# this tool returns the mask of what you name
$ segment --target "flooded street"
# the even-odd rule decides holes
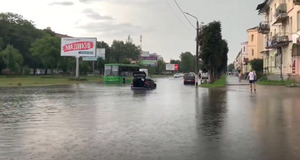
[[[71,86],[12,88],[0,88],[0,160],[7,160],[112,160],[156,159],[169,160],[196,160],[200,159],[225,160],[296,160],[300,158],[300,88],[275,87],[267,86],[257,86],[257,93],[251,93],[247,85],[231,85],[225,88],[217,89],[196,88],[190,85],[183,85],[183,79],[170,77],[156,79],[157,89],[146,91],[142,90],[136,91],[131,90],[129,85],[80,84]]]

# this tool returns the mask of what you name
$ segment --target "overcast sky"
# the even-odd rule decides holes
[[[142,35],[142,47],[144,51],[148,51],[161,55],[167,63],[172,59],[179,59],[180,53],[188,51],[194,54],[196,49],[195,42],[196,31],[193,27],[185,18],[178,8],[173,0],[6,0],[0,4],[0,12],[12,12],[22,15],[25,19],[34,21],[35,26],[40,29],[49,27],[54,31],[58,33],[65,34],[75,37],[97,37],[97,41],[104,41],[110,45],[113,40],[119,40],[126,41],[129,34],[136,45],[140,45],[140,35]],[[182,10],[191,14],[197,17],[200,23],[206,24],[215,20],[221,21],[223,38],[227,40],[229,45],[229,64],[233,61],[241,47],[241,42],[247,41],[247,29],[258,25],[263,18],[257,14],[256,8],[258,4],[263,2],[263,0],[176,0]],[[187,15],[187,17],[194,26],[196,25],[196,19]]]

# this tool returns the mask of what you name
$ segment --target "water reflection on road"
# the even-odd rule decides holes
[[[300,97],[298,88],[272,87],[258,86],[256,93],[250,93],[247,86],[231,86],[219,89],[212,89],[196,88],[190,85],[183,85],[182,79],[166,78],[156,79],[158,85],[157,89],[146,91],[142,90],[132,91],[128,85],[82,84],[78,85],[54,87],[0,88],[0,159],[20,159],[24,160],[31,159],[47,160],[54,159],[70,159],[74,160],[89,159],[173,159],[220,159],[224,160],[245,159],[262,159],[267,160],[300,159],[300,128]]]

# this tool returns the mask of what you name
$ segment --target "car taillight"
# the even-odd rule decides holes
[[[146,82],[143,84],[148,85],[149,84],[148,81],[144,81]]]

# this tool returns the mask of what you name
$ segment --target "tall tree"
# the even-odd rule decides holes
[[[0,53],[0,60],[1,58],[3,62],[1,63],[3,64],[7,67],[6,68],[10,70],[10,72],[16,73],[20,73],[22,69],[23,62],[23,58],[19,51],[12,46],[10,45],[8,45],[7,48]]]
[[[203,27],[198,38],[200,42],[201,47],[200,52],[200,57],[202,61],[203,67],[204,68],[208,70],[210,75],[210,81],[213,82],[218,78],[219,78],[227,66],[227,56],[228,50],[227,43],[226,41],[222,39],[221,28],[221,23],[216,21],[214,21]]]
[[[53,69],[58,67],[59,66],[60,52],[60,40],[58,37],[48,36],[44,37],[44,38],[37,40],[34,42],[30,51],[32,54],[32,56],[37,58],[42,62],[43,66],[46,70],[49,69],[53,70]],[[47,73],[48,72],[44,73],[47,74]]]
[[[42,38],[45,34],[44,32],[35,28],[33,22],[25,19],[20,15],[8,12],[9,13],[0,13],[0,33],[2,41],[2,49],[7,45],[13,45],[22,55],[24,59],[24,64],[29,66],[31,67],[35,65],[34,59],[31,56],[29,49],[34,41],[39,38]],[[0,44],[1,46],[1,41]]]
[[[195,72],[195,62],[196,60],[194,56],[189,52],[184,52],[186,53],[181,53],[180,57],[181,61],[181,70],[184,72]]]
[[[111,44],[109,59],[110,62],[114,62],[121,63],[122,61],[133,60],[137,60],[139,56],[140,52],[140,51],[137,46],[129,42],[125,43],[122,41],[120,41],[114,40],[112,46]]]

